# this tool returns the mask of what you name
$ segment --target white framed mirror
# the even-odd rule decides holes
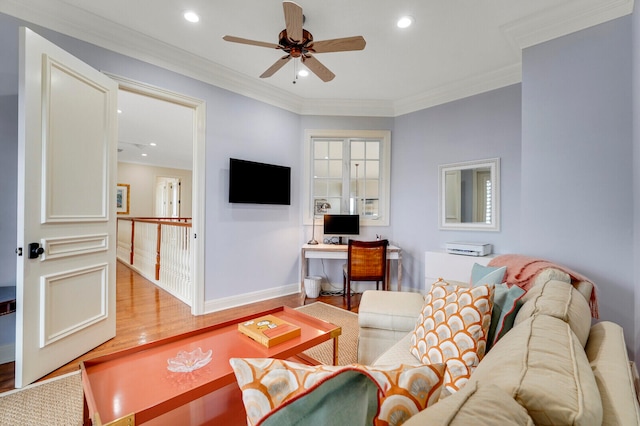
[[[440,229],[448,230],[500,231],[500,158],[491,158],[489,159],[439,165],[439,215]]]

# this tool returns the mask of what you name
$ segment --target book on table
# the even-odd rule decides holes
[[[290,323],[272,315],[267,315],[238,324],[238,331],[267,347],[271,347],[300,335],[301,331],[300,327]]]

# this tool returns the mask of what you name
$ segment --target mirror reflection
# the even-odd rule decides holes
[[[440,229],[486,230],[499,231],[499,158],[448,164],[439,166],[440,192]]]

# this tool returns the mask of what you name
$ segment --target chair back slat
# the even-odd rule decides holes
[[[384,281],[386,276],[386,263],[388,240],[370,241],[365,241],[349,240],[348,253],[348,274],[351,280],[356,281]]]

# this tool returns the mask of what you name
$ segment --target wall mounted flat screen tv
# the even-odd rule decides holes
[[[256,162],[232,158],[230,160],[229,185],[229,203],[287,205],[291,205],[291,167]]]
[[[341,236],[346,235],[358,235],[360,231],[359,221],[360,215],[334,214],[326,214],[324,217],[324,228],[323,230],[325,235]]]

